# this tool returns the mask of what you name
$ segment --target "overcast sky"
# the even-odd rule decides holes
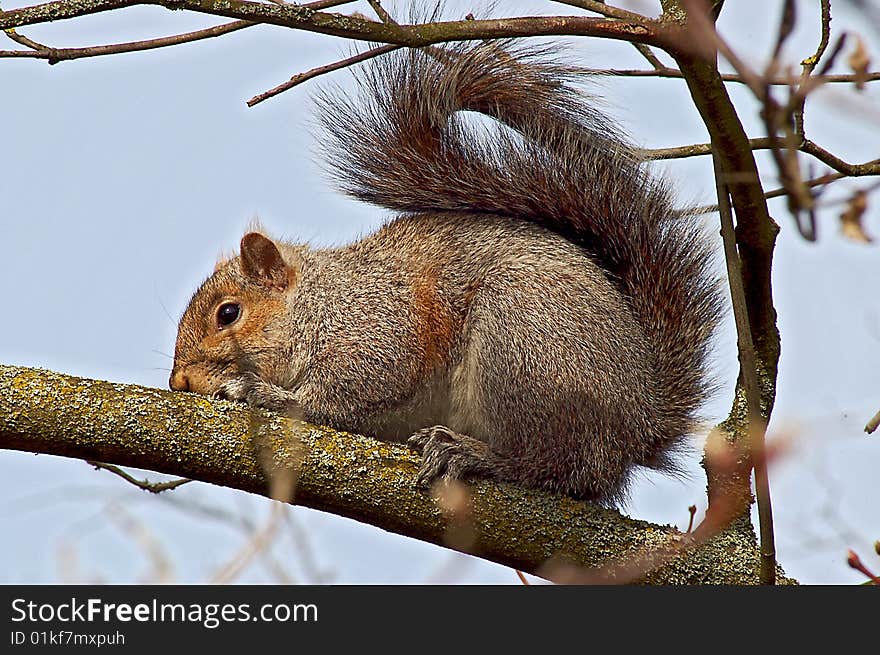
[[[256,215],[274,235],[323,245],[344,243],[378,226],[388,215],[340,196],[322,178],[313,153],[319,136],[309,122],[313,82],[248,110],[244,101],[297,73],[344,56],[350,47],[339,39],[258,26],[216,39],[163,50],[47,65],[39,60],[1,60],[3,146],[0,152],[0,276],[6,313],[0,325],[0,362],[122,382],[166,388],[178,318],[194,289],[210,271],[219,253],[233,251],[247,223]],[[820,213],[820,242],[808,245],[795,232],[781,202],[770,205],[782,228],[774,266],[774,289],[783,344],[778,393],[771,431],[795,434],[795,451],[770,470],[780,559],[787,572],[805,582],[861,582],[843,561],[849,547],[880,570],[872,545],[880,536],[876,478],[880,437],[867,437],[861,428],[880,407],[880,266],[878,247],[847,242],[838,233],[836,208]],[[241,517],[260,524],[269,518],[269,503],[260,498],[195,482],[161,498],[149,495],[80,461],[0,451],[0,582],[175,580],[205,582],[248,539]],[[277,560],[256,562],[238,581],[279,580],[277,562],[293,580],[353,582],[518,582],[510,570],[326,514],[295,507],[271,555]],[[663,147],[705,141],[707,135],[679,80],[602,81],[606,108],[642,146]],[[876,158],[880,149],[878,85],[859,96],[844,86],[821,90],[808,104],[807,131],[813,139],[854,163]],[[56,46],[93,45],[183,32],[223,21],[152,7],[138,7],[20,32]],[[635,517],[685,527],[690,503],[705,507],[697,440],[687,482],[644,475],[625,511]],[[757,3],[727,3],[720,25],[747,60],[758,63],[769,48],[779,3],[761,3],[771,18],[753,16]],[[712,202],[711,162],[705,158],[665,165],[685,201]],[[713,421],[726,416],[737,368],[734,338],[729,320],[716,348],[716,368],[726,384],[706,412]],[[577,59],[594,67],[635,67],[643,64],[630,46],[585,40],[572,42]],[[814,2],[800,2],[800,23],[786,53],[794,65],[814,50],[817,34]],[[754,136],[761,136],[755,106],[741,89],[733,88],[741,116]],[[498,3],[525,13],[577,11],[551,2]],[[834,29],[867,29],[841,8],[835,12]],[[866,226],[880,238],[877,193]],[[877,55],[878,33],[862,31]],[[347,87],[350,76],[342,71],[331,82]],[[870,181],[840,183],[843,193]],[[216,519],[217,509],[239,518]]]

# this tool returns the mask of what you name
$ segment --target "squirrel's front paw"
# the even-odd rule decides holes
[[[408,439],[407,444],[410,448],[422,453],[422,461],[417,480],[418,486],[429,487],[438,479],[489,478],[494,477],[495,469],[492,455],[486,443],[468,436],[459,434],[444,426],[437,425],[417,431]]]
[[[232,401],[246,402],[250,402],[249,397],[252,395],[255,388],[261,381],[257,375],[253,373],[245,373],[238,377],[228,380],[220,385],[216,395],[221,398]]]
[[[253,407],[259,407],[287,414],[292,416],[296,414],[296,404],[290,391],[261,379],[258,375],[252,372],[248,372],[225,382],[221,385],[217,393],[219,397],[229,400],[244,402]]]

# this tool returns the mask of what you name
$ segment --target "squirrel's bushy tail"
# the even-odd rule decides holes
[[[514,48],[510,44],[491,42],[400,51],[370,64],[361,75],[361,97],[325,94],[319,98],[320,119],[327,132],[323,148],[332,173],[344,192],[360,199],[403,212],[477,212],[528,220],[542,225],[583,246],[620,290],[653,346],[658,387],[666,405],[658,410],[657,443],[646,444],[646,464],[666,467],[665,450],[693,428],[694,417],[711,387],[706,370],[709,343],[720,313],[719,288],[712,270],[709,246],[695,217],[674,212],[670,191],[663,180],[652,175],[613,125],[591,105],[585,95],[572,86],[578,71],[559,62],[551,48]],[[468,122],[461,110],[486,114],[512,129],[487,130]]]

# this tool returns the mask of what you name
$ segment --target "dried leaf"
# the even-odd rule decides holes
[[[863,190],[857,190],[847,204],[847,209],[840,215],[841,227],[841,231],[845,237],[858,242],[869,243],[873,239],[865,232],[862,220],[867,208],[867,192]]]
[[[847,63],[855,75],[856,79],[855,84],[857,89],[860,91],[864,90],[868,77],[868,73],[870,62],[870,57],[864,41],[860,36],[856,36],[856,47],[847,59]]]

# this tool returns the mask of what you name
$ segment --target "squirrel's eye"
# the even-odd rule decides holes
[[[220,328],[225,327],[230,325],[238,319],[241,313],[241,309],[239,303],[225,303],[217,309],[217,323]]]

